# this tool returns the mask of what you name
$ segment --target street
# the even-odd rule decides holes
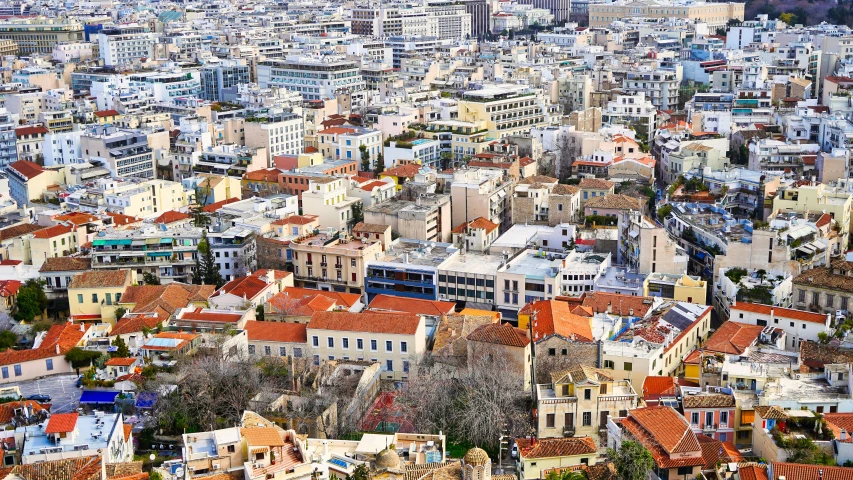
[[[78,405],[82,390],[75,386],[77,374],[71,374],[55,375],[36,380],[21,382],[17,384],[25,398],[30,395],[39,394],[45,394],[51,397],[51,413],[61,413],[74,411]]]

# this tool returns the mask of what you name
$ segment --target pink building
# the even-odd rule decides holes
[[[733,394],[702,392],[695,388],[682,388],[682,405],[685,417],[695,433],[701,433],[715,439],[725,442],[735,442],[735,399]]]

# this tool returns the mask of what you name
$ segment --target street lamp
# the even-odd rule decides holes
[[[152,453],[149,455],[149,459],[153,462],[155,460],[156,456],[154,453]]]

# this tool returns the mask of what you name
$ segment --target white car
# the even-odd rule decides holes
[[[517,444],[513,444],[513,445],[510,449],[510,454],[511,458],[516,459],[518,459],[518,449]]]

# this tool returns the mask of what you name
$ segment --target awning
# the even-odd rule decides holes
[[[173,239],[171,238],[161,238],[160,241],[161,244],[171,244],[173,241]]]
[[[96,239],[98,240],[93,240],[92,244],[93,246],[97,246],[106,245],[106,240],[100,239]]]
[[[173,254],[170,252],[147,252],[145,253],[149,256],[155,256],[153,257],[160,256],[169,257]]]
[[[149,239],[145,239],[145,243],[150,245],[154,245],[159,244],[159,239],[157,238],[147,238]]]
[[[135,404],[136,408],[152,408],[156,402],[158,395],[156,392],[140,392],[137,396]]]
[[[132,239],[121,239],[117,241],[119,245],[131,245],[132,243]]]
[[[107,391],[89,390],[84,392],[83,390],[79,403],[84,404],[110,404],[114,403],[117,396],[120,392],[118,391]]]
[[[143,239],[133,239],[131,244],[134,245],[143,245],[145,244],[145,240]]]

